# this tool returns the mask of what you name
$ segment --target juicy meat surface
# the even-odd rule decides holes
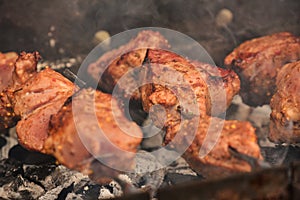
[[[19,141],[25,148],[32,150],[41,151],[45,140],[48,136],[48,128],[51,115],[56,114],[65,102],[76,90],[76,86],[71,82],[60,74],[49,68],[47,68],[34,75],[17,90],[14,94],[14,99],[13,106],[15,114],[21,117],[21,121],[18,122],[16,129]]]
[[[183,155],[183,157],[191,167],[193,169],[199,174],[207,178],[217,178],[227,176],[231,174],[251,171],[251,165],[246,161],[236,157],[231,154],[229,149],[230,147],[236,149],[239,153],[258,159],[262,159],[255,132],[255,130],[249,122],[234,121],[223,121],[218,118],[205,118],[207,119],[200,120],[197,127],[194,139],[189,139],[193,141]],[[179,150],[187,140],[187,137],[191,137],[191,133],[195,132],[196,121],[193,119],[182,122],[181,127],[177,126],[169,127],[167,130],[166,137],[170,142],[177,134],[181,134],[174,141],[174,147]],[[215,139],[219,136],[217,135],[220,134],[217,141],[210,152],[203,157],[199,155],[200,148],[203,148],[204,152],[206,152],[208,147],[214,144]],[[208,127],[210,129],[208,134]],[[210,123],[213,124],[209,127]]]
[[[300,61],[288,64],[287,64],[278,72],[277,81],[276,79],[277,90],[273,97],[272,97],[270,105],[272,109],[270,127],[270,133],[269,138],[273,141],[279,143],[285,142],[288,143],[300,143]]]
[[[142,133],[138,126],[133,122],[127,120],[119,108],[115,99],[111,95],[90,89],[83,89],[74,95],[71,102],[62,107],[58,114],[54,115],[51,120],[50,131],[50,135],[47,139],[45,145],[45,152],[54,155],[59,162],[70,168],[80,170],[84,168],[89,168],[90,161],[94,156],[105,159],[110,166],[115,166],[124,170],[130,168],[132,164],[130,160],[136,151],[141,141]],[[100,172],[104,175],[108,175],[106,170],[105,172]],[[122,152],[128,152],[125,154]]]
[[[276,90],[276,86],[275,82],[277,73],[284,64],[296,61],[300,59],[300,38],[293,35],[287,32],[283,32],[254,39],[244,42],[225,58],[224,64],[234,69],[240,77],[241,83],[241,90],[240,94],[244,102],[252,106],[259,106],[265,104],[269,104],[272,96]]]
[[[103,55],[95,62],[89,65],[88,72],[94,80],[98,82],[99,87],[106,92],[111,93],[119,80],[123,76],[128,72],[133,69],[141,66],[146,56],[147,48],[169,49],[169,45],[166,39],[158,32],[153,31],[149,30],[145,30],[138,33],[136,37],[131,40],[126,44],[118,48],[108,52]],[[140,95],[138,90],[135,90],[132,94],[132,91],[125,91],[136,86],[135,82],[136,80],[133,74],[130,74],[126,76],[125,84],[118,85],[119,92],[124,93],[123,95],[127,98],[130,97],[134,99],[140,99]],[[101,73],[103,75],[100,77]]]
[[[5,92],[4,91],[12,82],[12,74],[14,70],[14,68],[15,62],[18,56],[15,52],[11,52],[7,53],[0,53],[0,130],[6,129],[15,125],[17,118],[14,113],[12,107],[8,98]]]

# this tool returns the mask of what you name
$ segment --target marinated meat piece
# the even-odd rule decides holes
[[[60,74],[49,68],[48,68],[38,73],[27,81],[21,88],[14,93],[14,101],[13,105],[15,113],[21,117],[21,121],[18,122],[16,129],[19,141],[22,145],[31,150],[41,151],[45,140],[48,136],[48,126],[51,115],[56,114],[63,105],[66,100],[75,92],[76,86],[71,82]]]
[[[50,135],[46,141],[45,146],[45,152],[54,155],[59,162],[70,168],[79,170],[90,169],[92,157],[91,152],[94,156],[105,159],[108,165],[125,170],[131,168],[133,164],[129,161],[134,155],[141,141],[142,133],[138,126],[134,123],[126,119],[117,104],[117,102],[111,95],[90,89],[83,89],[74,95],[71,102],[62,107],[58,114],[54,115],[51,120],[50,131]],[[107,170],[100,172],[103,176],[109,176]],[[86,146],[88,143],[89,147]]]
[[[28,53],[22,52],[19,57],[14,53],[1,54],[0,57],[2,58],[0,62],[1,62],[0,67],[1,73],[0,78],[2,82],[0,86],[2,88],[0,96],[0,130],[3,129],[9,128],[15,125],[19,118],[14,112],[12,107],[13,95],[14,91],[18,89],[19,86],[23,84],[26,80],[36,73],[36,65],[39,58],[40,58],[38,52],[32,53]]]
[[[121,77],[132,69],[136,68],[141,66],[146,56],[147,48],[151,48],[166,49],[170,47],[166,39],[158,32],[153,31],[149,30],[145,30],[138,33],[138,35],[126,44],[121,46],[117,49],[110,51],[101,56],[96,62],[91,64],[88,68],[88,73],[92,76],[95,81],[99,81],[99,85],[101,89],[111,94],[115,86]],[[136,79],[133,74],[126,75],[126,84],[118,85],[119,92],[123,93],[124,97],[129,98],[135,99],[140,99],[140,95],[138,90],[136,90],[132,93],[130,89],[134,88],[136,85]],[[100,74],[103,76],[100,79]]]
[[[231,103],[234,96],[239,93],[240,87],[240,81],[237,74],[233,70],[229,70],[196,61],[192,61],[192,63],[197,69],[201,74],[208,86],[209,96],[210,96],[211,108],[206,110],[208,115],[217,116],[222,113],[224,113]],[[225,92],[226,99],[222,96]],[[224,99],[226,105],[224,107]]]
[[[249,163],[234,156],[230,152],[230,147],[235,149],[240,153],[254,158],[260,160],[262,158],[255,133],[255,130],[249,122],[233,121],[223,121],[218,118],[207,118],[199,121],[195,137],[192,143],[182,156],[188,163],[193,170],[207,178],[217,178],[227,176],[232,174],[251,171],[251,166]],[[174,137],[174,144],[174,148],[181,150],[183,144],[187,142],[187,137],[191,137],[191,133],[196,132],[194,130],[196,121],[193,119],[182,122],[181,129],[179,125],[167,128],[166,137],[171,141]],[[213,145],[215,140],[220,132],[220,136],[210,152],[204,156],[199,156],[199,149],[203,147],[204,153],[209,145]],[[175,134],[180,134],[178,138],[175,138]],[[203,146],[205,140],[207,140],[205,146]]]
[[[14,70],[14,66],[17,58],[18,58],[18,56],[15,52],[3,53],[0,52],[0,92],[7,88],[12,81],[12,74]]]
[[[287,63],[296,61],[300,59],[300,38],[292,35],[291,33],[283,32],[271,35],[253,39],[245,42],[238,47],[224,59],[225,65],[235,70],[239,76],[241,81],[241,91],[240,93],[244,102],[252,106],[258,106],[269,103],[272,96],[276,90],[275,80],[278,72],[283,65]]]
[[[284,142],[289,143],[300,143],[300,61],[292,63],[286,64],[278,73],[276,83],[277,87],[277,91],[272,98],[270,105],[272,109],[270,127],[270,133],[269,138],[274,142],[280,143]]]
[[[17,54],[13,52],[8,52],[10,53],[0,53],[0,130],[6,129],[15,125],[17,118],[14,113],[12,107],[8,98],[5,92],[4,91],[12,82],[12,74],[14,70],[14,68],[15,62],[18,56]]]
[[[159,105],[164,107],[167,119],[163,120],[160,116],[160,112],[153,111],[151,114],[155,123],[159,123],[166,121],[165,127],[179,120],[180,120],[180,114],[188,118],[194,116],[205,116],[207,108],[210,103],[207,85],[199,71],[186,59],[174,53],[167,51],[149,49],[147,58],[148,60],[143,67],[145,71],[144,78],[146,84],[141,89],[143,106],[145,111],[149,112],[154,105]]]
[[[180,120],[180,114],[186,118],[194,116],[206,117],[208,115],[218,115],[224,112],[234,96],[239,91],[239,80],[237,76],[233,71],[222,69],[195,61],[190,61],[174,53],[162,50],[155,50],[149,49],[147,59],[148,60],[144,65],[144,75],[145,82],[151,84],[146,84],[141,89],[144,111],[149,112],[154,105],[162,105],[165,109],[166,115],[162,115],[161,111],[154,107],[151,112],[152,118],[157,125],[161,126],[163,124],[157,124],[165,121],[162,117],[167,116],[165,127]]]

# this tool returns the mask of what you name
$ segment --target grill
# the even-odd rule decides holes
[[[105,34],[114,35],[123,31],[140,27],[164,27],[181,32],[191,37],[201,44],[212,57],[217,65],[222,66],[224,58],[234,48],[239,44],[248,39],[277,32],[288,31],[296,35],[300,35],[299,21],[300,4],[297,0],[235,1],[229,1],[221,0],[216,2],[207,0],[185,2],[180,0],[122,1],[95,0],[79,1],[55,1],[16,0],[8,1],[0,0],[0,52],[15,51],[39,51],[44,59],[38,64],[39,69],[49,66],[62,73],[67,68],[75,74],[86,56],[99,42]],[[268,131],[270,110],[269,106],[265,106],[253,108],[243,104],[239,96],[236,96],[228,110],[226,118],[250,121],[256,128],[262,155],[270,166],[260,164],[254,172],[232,176],[227,178],[206,181],[203,177],[192,171],[186,162],[180,158],[167,167],[158,171],[141,175],[131,174],[120,174],[119,179],[129,182],[136,188],[125,189],[121,183],[116,180],[104,185],[97,184],[81,173],[67,169],[63,165],[58,165],[53,157],[26,150],[18,144],[14,128],[2,133],[0,137],[0,197],[4,199],[98,199],[107,198],[130,199],[283,199],[298,199],[300,192],[300,148],[296,145],[277,145],[269,141],[265,136]],[[141,149],[150,151],[158,147],[162,140],[162,134],[157,135],[143,140]],[[151,157],[141,158],[141,169],[149,167],[150,163],[154,165],[159,164],[156,159]]]

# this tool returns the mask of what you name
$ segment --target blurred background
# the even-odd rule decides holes
[[[96,45],[99,41],[95,36],[97,32],[104,30],[111,36],[128,29],[151,26],[168,28],[184,33],[199,42],[210,54],[218,65],[222,65],[223,59],[232,49],[245,40],[255,37],[281,31],[287,31],[300,35],[300,0],[214,0],[191,0],[187,1],[179,0],[94,0],[8,0],[0,0],[0,51],[39,51],[45,60],[53,60],[80,55],[87,55]]]

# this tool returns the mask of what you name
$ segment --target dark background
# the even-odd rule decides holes
[[[187,1],[179,0],[134,0],[130,1],[116,0],[0,0],[0,51],[40,51],[45,60],[53,60],[87,54],[96,46],[93,42],[94,34],[99,30],[106,30],[112,35],[129,29],[148,26],[163,27],[179,31],[193,38],[206,48],[217,64],[222,65],[223,58],[238,44],[250,38],[281,31],[289,31],[300,36],[300,0],[218,0],[214,1],[208,0],[191,0]],[[229,9],[233,14],[233,21],[225,28],[216,25],[216,16],[223,7]],[[56,43],[55,47],[50,47],[49,39],[55,39]],[[51,30],[51,26],[56,28]]]

